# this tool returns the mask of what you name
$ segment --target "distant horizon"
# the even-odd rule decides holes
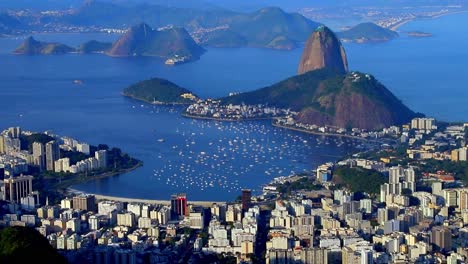
[[[437,3],[437,5],[462,4],[468,4],[468,0],[400,0],[396,1],[380,0],[329,0],[325,1],[317,0],[292,0],[288,1],[278,0],[258,0],[254,1],[246,0],[91,0],[98,2],[109,2],[119,4],[142,4],[161,5],[173,7],[185,7],[200,8],[219,7],[239,11],[249,12],[263,7],[274,6],[280,7],[289,11],[296,11],[301,8],[312,7],[318,7],[322,8],[327,7],[360,6],[391,6],[395,7],[402,6],[417,6]],[[59,9],[78,8],[84,3],[90,0],[4,0],[0,2],[0,9],[19,8],[29,8],[41,10],[52,9]]]

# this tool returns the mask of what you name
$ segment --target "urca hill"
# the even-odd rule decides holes
[[[158,78],[154,78],[148,80],[142,81],[132,85],[124,89],[123,95],[131,98],[149,103],[158,104],[190,104],[197,100],[197,96],[188,90],[177,85],[167,80]]]
[[[371,75],[357,72],[348,72],[347,60],[344,49],[335,34],[328,28],[320,26],[309,38],[305,46],[298,69],[299,75],[290,78],[273,85],[257,90],[228,97],[222,98],[222,102],[226,104],[267,104],[273,106],[292,109],[300,113],[295,117],[296,121],[307,124],[328,125],[346,128],[350,127],[373,130],[393,125],[405,123],[416,115],[384,86]]]

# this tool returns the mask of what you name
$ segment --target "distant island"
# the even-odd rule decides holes
[[[75,48],[60,43],[39,41],[30,36],[24,40],[22,44],[13,51],[14,54],[23,55],[54,55],[72,53],[79,53],[83,54],[96,53],[102,53],[110,56],[119,57],[151,56],[161,58],[166,60],[166,64],[173,65],[196,60],[206,51],[196,43],[184,28],[171,27],[155,30],[146,24],[141,23],[132,27],[116,41],[113,43],[101,42],[93,40],[84,43]]]
[[[204,47],[232,48],[245,47],[251,47],[284,50],[291,50],[299,47],[320,24],[305,17],[298,13],[289,13],[277,7],[269,7],[246,13],[220,9],[201,10],[195,9],[170,8],[158,5],[150,5],[130,7],[111,3],[96,1],[86,1],[82,6],[71,13],[59,18],[54,18],[54,22],[62,25],[66,28],[72,27],[85,28],[98,26],[100,32],[108,31],[123,33],[121,37],[113,43],[103,43],[95,41],[90,41],[75,48],[58,43],[37,42],[31,43],[24,43],[13,52],[17,54],[39,54],[44,55],[74,53],[104,53],[110,56],[120,57],[149,56],[164,59],[167,65],[175,65],[198,60],[205,51]],[[5,16],[5,31],[12,29],[15,23],[10,17]],[[148,23],[135,24],[143,19]],[[0,35],[2,22],[0,16]],[[127,25],[134,25],[126,30]]]
[[[289,128],[309,130],[316,126],[329,126],[342,129],[350,130],[354,128],[375,131],[389,126],[403,124],[408,122],[417,115],[407,107],[386,88],[371,75],[358,72],[348,72],[347,58],[343,47],[338,39],[332,31],[326,27],[322,26],[312,33],[305,46],[298,68],[298,75],[272,85],[254,91],[231,95],[215,101],[208,100],[195,103],[186,109],[186,116],[214,118],[219,117],[224,120],[232,120],[253,119],[261,117],[268,117],[275,118],[275,125]]]
[[[343,42],[354,42],[358,43],[375,42],[379,42],[388,41],[399,37],[398,33],[392,30],[382,27],[370,22],[365,23],[361,23],[347,30],[336,33]]]
[[[158,78],[153,78],[153,79],[142,81],[132,85],[124,89],[123,94],[125,96],[138,100],[153,104],[190,104],[197,100],[197,96],[190,91],[175,84],[167,80]]]
[[[14,54],[23,55],[57,55],[71,53],[102,53],[106,51],[112,45],[109,43],[99,42],[94,40],[81,44],[78,48],[74,48],[61,43],[51,42],[47,42],[39,41],[30,36],[24,40],[22,44],[13,51]]]
[[[130,56],[149,56],[175,60],[178,59],[186,62],[196,60],[206,51],[195,42],[189,34],[184,28],[176,27],[168,27],[158,30],[152,29],[149,25],[142,23],[132,27],[113,44],[111,49],[106,53],[111,56],[121,56],[125,57]]]
[[[19,47],[14,50],[13,54],[36,55],[40,54],[43,55],[51,55],[64,54],[74,52],[76,52],[76,49],[60,43],[54,43],[37,41],[32,37],[28,37]]]
[[[430,37],[434,36],[430,33],[419,31],[410,31],[405,33],[407,34],[407,35],[411,37],[416,37],[421,38],[426,37]]]

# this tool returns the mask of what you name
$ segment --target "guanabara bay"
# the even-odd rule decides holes
[[[0,263],[12,263],[131,264],[135,263],[244,264],[455,264],[468,263],[468,118],[466,62],[468,58],[468,0],[352,0],[304,1],[190,0],[17,0],[0,2],[0,212]]]

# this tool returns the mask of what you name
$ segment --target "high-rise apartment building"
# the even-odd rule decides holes
[[[459,209],[460,211],[467,210],[468,208],[468,190],[464,189],[465,190],[460,191],[459,196],[459,204],[458,202]]]
[[[12,138],[19,138],[21,134],[21,128],[19,127],[10,127],[7,132],[8,136],[10,136]]]
[[[450,251],[452,247],[452,235],[450,230],[446,227],[441,226],[437,226],[432,229],[431,237],[431,241],[437,248],[441,250]]]
[[[87,211],[95,211],[96,205],[96,203],[95,196],[93,195],[82,194],[74,197],[73,198],[73,209],[79,209]]]
[[[171,198],[171,211],[173,215],[174,216],[188,216],[189,214],[187,205],[187,201],[186,194],[184,193],[179,193],[181,194],[172,195]]]
[[[34,142],[32,146],[33,146],[33,163],[36,167],[37,165],[41,171],[45,169],[46,169],[46,157],[45,148],[43,144],[39,142]]]
[[[0,135],[0,154],[5,154],[5,140],[3,136],[4,135]]]
[[[54,141],[49,141],[51,142],[46,143],[45,147],[46,157],[46,169],[49,171],[54,171],[55,161],[59,159],[60,157],[60,151],[58,142]]]
[[[0,164],[0,181],[3,181],[5,178],[5,166],[2,164]]]
[[[241,200],[242,202],[242,209],[243,211],[247,211],[250,207],[251,201],[252,191],[249,189],[243,189],[242,192]]]
[[[107,167],[107,151],[105,150],[100,150],[95,152],[95,158],[96,158],[98,162],[98,166],[101,170],[102,169]]]
[[[435,125],[435,119],[433,118],[415,118],[411,120],[411,129],[426,130],[432,130]]]

